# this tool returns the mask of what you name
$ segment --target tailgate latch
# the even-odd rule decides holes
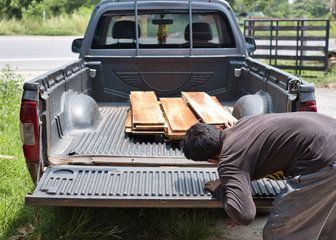
[[[300,84],[302,84],[302,80],[300,79],[291,79],[288,83],[288,87],[287,89],[290,94],[298,94],[299,92],[300,87],[299,89]]]

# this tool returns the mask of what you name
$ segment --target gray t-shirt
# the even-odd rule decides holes
[[[218,167],[218,171],[221,182],[221,186],[216,189],[213,194],[222,201],[227,214],[235,221],[244,225],[249,224],[254,218],[256,212],[251,192],[251,181],[279,171],[283,171],[285,176],[290,177],[313,173],[326,166],[330,163],[336,160],[336,119],[318,113],[302,112],[297,112],[293,113],[266,114],[250,116],[240,119],[236,125],[229,129],[225,129],[222,135],[222,140],[223,144]]]

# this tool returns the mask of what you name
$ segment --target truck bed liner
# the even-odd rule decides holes
[[[64,149],[59,156],[51,156],[59,159],[63,165],[48,166],[45,171],[33,194],[26,196],[26,205],[37,206],[75,206],[98,207],[184,207],[207,208],[222,208],[222,203],[211,196],[210,192],[202,190],[204,183],[218,178],[217,168],[213,164],[206,162],[197,162],[186,159],[180,149],[178,143],[170,143],[164,142],[161,136],[132,136],[125,133],[125,122],[129,103],[99,103],[100,108],[101,120],[98,127],[89,131],[75,131],[68,134],[63,140]],[[268,179],[262,179],[257,181],[253,181],[251,186],[254,199],[258,208],[268,208],[272,206],[273,199],[286,185],[284,181],[275,181]],[[232,106],[233,102],[221,103],[226,106]],[[89,163],[93,166],[84,166]]]
[[[211,180],[215,180],[218,176],[216,168],[185,168],[174,167],[170,168],[150,167],[117,167],[95,166],[68,166],[62,165],[47,168],[33,194],[26,196],[26,205],[35,206],[74,206],[97,207],[182,207],[205,208],[222,208],[222,203],[211,196],[210,192],[203,189],[204,183]],[[285,186],[285,181],[276,181],[268,179],[262,179],[257,181],[252,182],[252,193],[257,207],[268,207],[272,206],[272,200]]]
[[[105,106],[100,107],[100,112],[102,116],[101,122],[96,130],[92,131],[82,131],[71,133],[72,137],[64,139],[62,144],[67,145],[64,151],[55,157],[65,157],[92,156],[125,157],[133,158],[131,157],[170,158],[184,158],[178,144],[165,143],[160,135],[148,136],[133,136],[125,133],[125,123],[129,106],[124,104],[117,105]]]
[[[186,160],[182,152],[179,147],[179,143],[177,142],[170,143],[163,140],[162,136],[158,135],[131,135],[125,133],[125,123],[127,116],[127,111],[130,106],[128,103],[111,103],[107,104],[100,104],[99,108],[102,119],[97,129],[89,131],[75,131],[69,134],[69,136],[60,140],[63,146],[57,149],[63,149],[63,151],[55,151],[59,154],[52,156],[58,158],[78,158],[87,156],[94,157],[107,157],[110,159],[116,158],[117,160],[121,158],[125,159],[129,159],[133,162],[135,158],[142,158],[164,160],[171,162],[177,160],[183,163],[193,164],[191,160]],[[224,102],[225,106],[232,106],[235,102]]]

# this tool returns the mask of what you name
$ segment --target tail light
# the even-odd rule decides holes
[[[307,102],[301,105],[300,110],[300,111],[304,111],[317,112],[316,102],[314,101],[309,101],[311,102]]]
[[[27,162],[28,161],[39,161],[39,136],[38,123],[37,106],[36,102],[26,101],[22,101],[20,115],[21,127],[20,125],[21,138],[23,145],[23,151]]]

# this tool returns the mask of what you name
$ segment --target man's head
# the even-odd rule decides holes
[[[196,161],[206,161],[209,159],[213,158],[219,154],[221,150],[222,144],[220,140],[221,130],[217,129],[216,127],[212,126],[202,123],[197,123],[188,129],[184,139],[182,140],[181,145],[184,153],[187,158]]]

